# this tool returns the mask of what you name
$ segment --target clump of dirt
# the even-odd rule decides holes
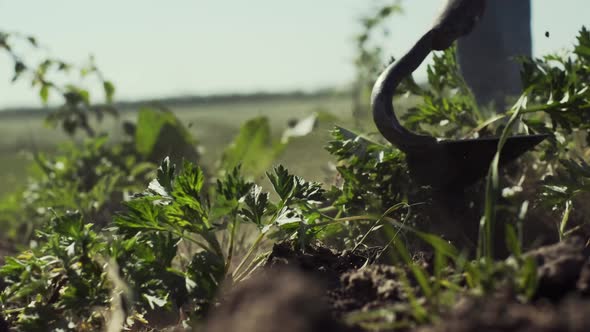
[[[206,325],[205,332],[223,332],[230,331],[253,332],[272,332],[276,331],[291,332],[350,332],[357,331],[345,326],[333,317],[327,304],[324,300],[324,294],[317,281],[305,276],[299,271],[281,269],[267,270],[240,284],[225,296],[220,307],[214,310]]]
[[[353,311],[360,310],[368,310],[401,301],[406,301],[404,288],[400,281],[400,273],[405,273],[398,268],[393,266],[379,265],[371,265],[362,269],[350,271],[343,274],[340,279],[340,287],[329,292],[333,310],[338,314],[342,314]]]
[[[580,237],[572,237],[555,244],[538,248],[525,254],[525,256],[534,258],[538,267],[538,272],[539,284],[535,299],[548,299],[553,301],[557,301],[574,292],[578,292],[584,294],[588,294],[590,290],[590,249],[588,248],[584,239]]]
[[[321,280],[329,289],[335,288],[340,285],[340,276],[347,271],[355,270],[368,263],[372,263],[377,253],[369,250],[361,250],[354,252],[348,251],[338,252],[319,245],[308,245],[302,251],[295,241],[287,241],[275,244],[269,257],[265,265],[266,268],[282,268],[287,267],[301,271]]]
[[[561,331],[578,332],[590,331],[590,301],[578,299],[569,299],[558,305],[547,303],[525,304],[519,303],[508,297],[491,297],[474,299],[465,299],[446,317],[437,325],[418,329],[417,332],[495,332],[499,331],[508,332],[557,332]]]
[[[272,252],[267,261],[266,267],[271,269],[276,268],[290,267],[321,280],[324,287],[323,293],[329,305],[331,314],[338,318],[343,318],[346,314],[380,308],[384,306],[408,302],[406,294],[408,286],[413,287],[412,285],[403,285],[401,275],[407,272],[398,267],[374,263],[378,250],[360,250],[354,253],[347,251],[339,252],[320,246],[312,245],[301,251],[294,242],[283,242],[275,245]],[[414,257],[415,262],[428,270],[431,258],[426,252]]]
[[[590,251],[585,240],[580,237],[572,237],[555,244],[541,247],[527,252],[525,256],[534,258],[538,267],[538,287],[533,301],[527,304],[519,303],[513,295],[507,294],[489,297],[464,299],[447,316],[443,317],[440,324],[430,327],[419,329],[418,332],[451,332],[504,331],[508,332],[559,331],[581,332],[590,331],[590,301],[587,297],[590,293]]]

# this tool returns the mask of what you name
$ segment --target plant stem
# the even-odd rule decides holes
[[[321,213],[333,211],[337,210],[338,208],[334,206],[329,206],[327,207],[326,207],[318,209],[319,212]]]
[[[242,267],[246,262],[258,246],[264,237],[266,233],[265,231],[261,231],[261,232],[249,249],[245,256],[242,259],[232,274],[232,278],[238,275]]]
[[[243,268],[243,272],[236,276],[234,280],[235,282],[239,282],[241,281],[249,275],[256,267],[255,265],[260,262],[260,261],[266,257],[265,255],[262,255],[258,256],[254,259],[250,261],[250,262],[244,270]]]
[[[235,215],[232,221],[232,228],[230,233],[230,237],[227,258],[225,266],[225,271],[226,275],[229,270],[233,256],[234,246],[234,244],[236,229],[238,225]]]
[[[500,137],[496,153],[490,165],[486,182],[485,207],[484,214],[484,218],[480,224],[480,235],[478,247],[478,253],[486,257],[488,262],[493,260],[493,237],[496,215],[496,204],[499,182],[498,170],[499,166],[500,154],[509,135],[511,129],[522,111],[526,109],[527,97],[522,95],[514,107],[512,114]]]
[[[566,234],[566,230],[569,219],[569,217],[571,210],[572,203],[571,200],[567,200],[565,204],[565,209],[560,223],[559,230],[559,237],[560,241],[563,240]]]

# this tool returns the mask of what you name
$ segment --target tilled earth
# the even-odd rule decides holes
[[[509,290],[502,290],[493,296],[458,298],[455,306],[441,316],[439,321],[427,326],[415,326],[398,323],[411,321],[408,303],[407,288],[416,283],[412,280],[405,280],[399,267],[376,264],[374,260],[375,253],[370,251],[350,252],[336,252],[320,246],[311,246],[300,251],[294,243],[286,242],[276,244],[267,261],[265,269],[224,296],[221,305],[210,317],[206,330],[210,332],[233,331],[285,331],[289,332],[318,331],[418,331],[422,332],[529,331],[590,331],[590,251],[584,238],[574,237],[553,245],[541,247],[525,254],[536,259],[539,274],[538,287],[532,303],[523,303]],[[365,317],[363,324],[357,324],[354,318],[383,307],[394,314],[389,318],[391,325],[368,325]],[[428,268],[429,262],[428,254],[417,257],[417,262]],[[340,323],[344,318],[346,325]]]

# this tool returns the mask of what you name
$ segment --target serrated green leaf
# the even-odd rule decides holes
[[[262,192],[262,187],[255,185],[251,187],[251,188],[248,194],[244,198],[244,202],[246,207],[240,211],[244,216],[247,220],[253,223],[259,227],[263,227],[263,218],[265,213],[268,208],[269,201],[269,197],[268,193]]]
[[[324,191],[319,183],[308,182],[297,176],[290,174],[288,170],[281,165],[279,165],[273,168],[273,172],[267,172],[267,176],[273,186],[274,189],[281,199],[289,204],[296,200],[309,202],[318,201],[324,201]]]
[[[190,208],[200,213],[204,212],[200,199],[201,199],[201,190],[204,183],[204,175],[201,169],[197,166],[189,162],[185,161],[182,172],[175,178],[172,195],[177,203]]]

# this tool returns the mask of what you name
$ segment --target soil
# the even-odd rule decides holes
[[[272,251],[265,264],[265,268],[270,269],[287,267],[298,270],[315,278],[322,282],[330,289],[340,285],[340,276],[346,272],[359,269],[364,265],[372,263],[377,255],[377,251],[365,250],[360,250],[354,253],[350,251],[337,252],[322,246],[309,245],[303,249],[298,248],[297,242],[281,242],[274,245]]]
[[[571,294],[576,293],[582,295],[590,295],[590,249],[587,245],[587,242],[580,237],[572,237],[553,245],[545,246],[539,248],[528,252],[525,256],[529,256],[535,258],[538,268],[539,283],[537,292],[535,296],[536,299],[547,299],[553,301],[558,301]]]
[[[298,271],[285,268],[270,270],[242,283],[223,297],[222,305],[213,312],[203,331],[208,332],[245,331],[270,332],[353,332],[361,330],[345,326],[332,316],[318,281],[308,277]]]
[[[343,274],[340,279],[341,282],[339,286],[329,292],[333,310],[339,315],[358,310],[365,310],[374,309],[389,304],[401,301],[405,301],[405,295],[399,276],[401,271],[397,267],[382,265],[370,265],[363,269],[349,271]]]
[[[221,306],[212,313],[207,332],[238,330],[242,332],[259,331],[370,331],[359,325],[342,326],[339,322],[349,314],[366,312],[371,309],[388,308],[408,303],[406,292],[408,286],[413,287],[414,281],[402,282],[400,267],[374,264],[375,253],[370,251],[348,252],[337,252],[321,246],[309,246],[302,250],[293,242],[276,243],[266,263],[265,269],[223,297]],[[525,304],[509,291],[504,290],[491,297],[462,298],[437,322],[429,326],[407,327],[400,330],[426,332],[525,331],[590,331],[590,252],[587,241],[580,237],[572,237],[556,244],[541,247],[526,253],[525,257],[533,257],[538,265],[539,287],[532,301]],[[421,253],[416,260],[428,269],[430,257],[427,253]],[[404,320],[407,315],[396,313],[395,320]]]
[[[495,332],[499,331],[522,332],[558,332],[562,331],[577,332],[583,332],[590,331],[590,301],[577,298],[568,299],[557,305],[542,301],[532,304],[523,304],[516,301],[510,296],[501,296],[494,298],[463,299],[450,314],[443,318],[438,325],[418,329],[419,332]]]

